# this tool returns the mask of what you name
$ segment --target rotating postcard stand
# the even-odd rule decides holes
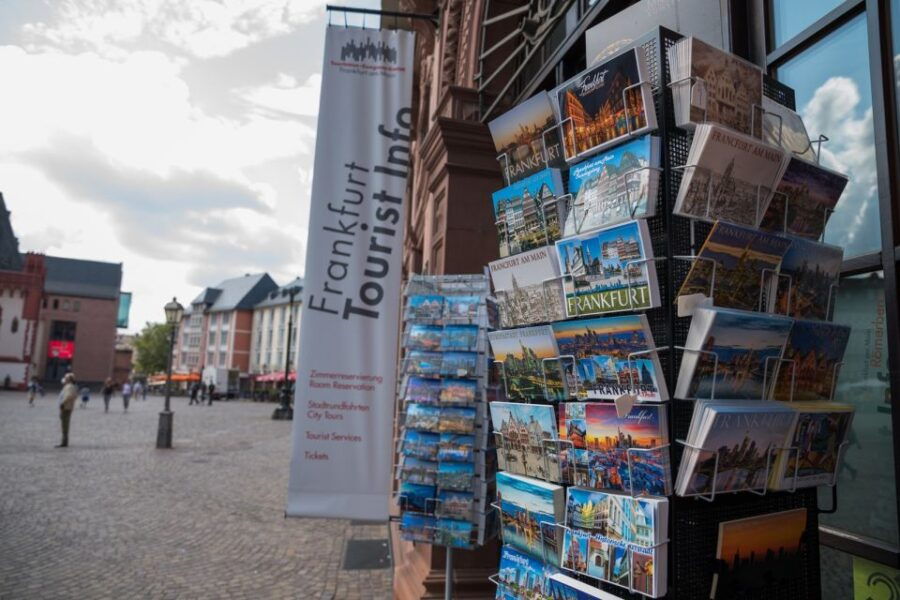
[[[497,523],[487,505],[492,494],[496,455],[489,443],[490,422],[486,404],[494,394],[489,380],[487,332],[493,325],[496,312],[489,297],[490,285],[487,275],[411,276],[404,291],[404,328],[401,340],[403,355],[398,364],[395,429],[397,433],[396,490],[394,497],[401,514],[391,519],[398,522],[401,535],[405,540],[443,546],[446,550],[446,598],[453,597],[453,550],[479,547],[498,534]],[[426,436],[434,446],[432,459],[406,464],[406,442],[411,431],[416,436]],[[412,379],[425,388],[410,392]],[[421,449],[422,437],[414,437],[416,448]],[[419,414],[424,408],[425,417],[411,412],[413,405]]]

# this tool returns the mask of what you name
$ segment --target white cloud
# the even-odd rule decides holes
[[[321,73],[315,73],[309,76],[302,84],[290,75],[280,73],[275,84],[237,90],[237,95],[258,109],[265,111],[273,111],[298,116],[316,116],[318,112],[318,104],[322,78]]]
[[[169,45],[193,57],[207,58],[225,55],[265,39],[286,33],[298,25],[309,22],[321,14],[325,3],[317,0],[162,0],[65,0],[59,3],[56,19],[49,23],[40,22],[26,25],[25,30],[30,42],[39,47],[47,45],[77,51],[88,49],[110,56],[119,56],[148,39]]]
[[[857,83],[846,77],[831,77],[820,86],[802,111],[803,119],[811,136],[815,138],[821,133],[830,139],[822,145],[821,164],[847,175],[851,179],[829,222],[825,241],[845,247],[845,257],[881,249],[878,242],[880,238],[878,212],[877,176],[875,154],[873,117],[871,107],[861,113],[858,109],[861,99]]]

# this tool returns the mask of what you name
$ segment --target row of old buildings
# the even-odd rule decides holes
[[[267,273],[245,275],[224,280],[217,285],[205,288],[186,307],[178,330],[173,360],[173,378],[186,386],[194,382],[213,383],[220,391],[235,395],[276,389],[284,381],[286,369],[289,379],[294,379],[299,342],[300,293],[303,283],[299,277],[280,287]]]
[[[21,253],[4,199],[0,193],[0,387],[22,389],[33,376],[43,382],[54,384],[67,372],[74,372],[79,381],[89,384],[102,382],[108,377],[115,377],[122,381],[130,375],[131,349],[116,344],[117,330],[127,326],[131,295],[121,291],[122,264],[51,256],[35,253]]]

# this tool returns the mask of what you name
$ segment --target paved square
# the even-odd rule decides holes
[[[245,402],[218,402],[212,407],[187,406],[187,399],[174,398],[176,449],[155,450],[157,420],[164,401],[158,397],[132,402],[128,414],[123,414],[121,397],[114,398],[109,413],[104,415],[101,398],[94,394],[88,409],[74,409],[68,450],[52,448],[59,442],[59,420],[55,394],[49,393],[30,408],[23,393],[0,391],[0,598],[296,598],[335,599],[390,598],[390,569],[341,571],[346,543],[351,539],[385,539],[387,527],[340,520],[283,519],[289,461],[291,423],[270,420],[274,405]]]

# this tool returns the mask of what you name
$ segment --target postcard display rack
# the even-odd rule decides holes
[[[697,81],[693,76],[674,82],[670,76],[669,51],[683,36],[661,26],[637,41],[634,47],[644,54],[648,79],[632,86],[650,90],[657,120],[651,133],[659,139],[659,166],[639,167],[657,170],[656,205],[647,210],[641,222],[652,250],[652,258],[635,261],[654,267],[658,288],[658,302],[644,310],[626,310],[625,314],[639,314],[651,333],[655,347],[627,355],[627,362],[630,372],[633,360],[652,356],[663,380],[656,389],[666,386],[673,398],[657,398],[653,405],[662,407],[669,442],[648,450],[665,452],[670,458],[673,483],[681,460],[691,450],[685,446],[695,407],[695,400],[674,399],[680,364],[687,355],[704,351],[685,350],[692,317],[679,315],[677,295],[692,266],[697,263],[700,248],[713,226],[709,219],[680,216],[673,213],[682,178],[690,167],[687,161],[695,131],[675,126],[673,93],[679,86]],[[819,509],[816,487],[773,491],[764,484],[761,489],[734,493],[715,493],[715,479],[712,493],[704,496],[683,497],[665,492],[654,492],[659,498],[668,495],[668,530],[656,536],[652,547],[665,556],[666,594],[654,596],[672,599],[709,599],[726,562],[717,558],[720,523],[798,509],[805,510],[807,517],[792,578],[750,592],[730,590],[728,598],[756,598],[785,599],[818,598],[820,594],[818,535],[818,515],[837,510],[836,474],[826,484],[832,488],[832,507]],[[611,597],[637,599],[655,595],[638,591],[631,580],[614,584],[565,567],[563,555],[547,572],[546,541],[541,527],[541,554],[536,558],[520,557],[514,560],[530,564],[528,577],[542,577],[540,563],[544,564],[544,577],[552,580],[562,575],[597,590],[596,596],[578,595],[569,588],[563,594],[551,585],[539,596],[526,595],[521,586],[522,574],[507,564],[507,554],[515,551],[505,539],[500,572],[491,579],[498,585],[498,598],[564,598]],[[500,322],[503,327],[512,327],[533,326],[549,323],[554,328],[566,317],[557,304],[564,301],[563,291],[556,289],[554,282],[567,279],[558,273],[541,281],[541,293],[528,296],[519,289],[495,293],[501,309]],[[511,402],[550,404],[562,400],[568,405],[575,400],[597,400],[583,396],[575,357],[561,353],[554,359],[541,360],[542,394],[523,399],[519,390],[513,390]],[[532,444],[530,451],[543,454],[541,474],[534,477],[566,486],[584,486],[590,474],[579,472],[578,461],[568,461],[564,468],[566,449],[572,449],[571,441],[561,439],[544,441],[537,450]],[[763,74],[762,92],[766,103],[773,101],[788,109],[794,110],[794,91]],[[497,428],[499,419],[494,415],[494,433],[498,456],[498,497],[502,471],[519,472],[513,466],[518,459],[508,452],[511,444]],[[520,305],[528,298],[543,300],[547,305],[527,315],[508,299],[513,294],[521,294]],[[569,190],[564,189],[551,204],[555,214],[561,201],[568,198],[566,210],[573,209],[580,220],[584,220]],[[644,401],[635,395],[632,375],[631,383],[620,390],[626,403]],[[626,451],[628,472],[647,449],[633,448]],[[572,119],[563,119],[560,125],[549,126],[543,133],[546,153],[549,131],[554,129],[566,138],[566,122]],[[632,481],[618,492],[635,499],[643,496]],[[519,322],[512,325],[503,313],[504,304],[507,311],[518,310]],[[510,168],[510,156],[503,151],[497,159],[506,173]],[[510,396],[510,386],[505,368],[500,363],[499,370],[504,380],[503,390]],[[570,170],[579,156],[563,150]],[[783,367],[791,371],[791,401],[793,397],[795,364]],[[559,368],[560,382],[553,382],[547,373]],[[545,236],[542,242],[552,249],[554,240]],[[768,112],[755,104],[752,110],[764,115]],[[564,555],[565,542],[559,546],[549,543]],[[514,253],[502,254],[503,260],[515,258]],[[830,290],[827,311],[834,307]],[[577,237],[560,227],[562,236]],[[505,242],[506,229],[501,229],[501,244]],[[502,519],[502,508],[499,503],[494,505]],[[567,530],[566,524],[557,523],[557,529]],[[567,215],[562,213],[558,222],[566,222]],[[832,380],[831,397],[834,393],[835,376]],[[629,128],[625,141],[633,137]],[[822,144],[821,138],[809,145]],[[638,218],[631,206],[631,217]],[[556,247],[570,238],[563,237]],[[537,260],[529,253],[528,261]],[[715,371],[720,367],[715,357]],[[557,478],[547,475],[555,472]]]
[[[398,430],[395,501],[400,510],[399,522],[402,539],[447,547],[448,574],[447,583],[452,590],[452,548],[469,549],[480,546],[496,535],[496,520],[490,507],[496,455],[491,448],[486,405],[490,393],[487,357],[487,337],[492,311],[488,297],[489,285],[486,275],[453,275],[435,276],[413,275],[407,283],[404,295],[402,354],[398,369]]]

